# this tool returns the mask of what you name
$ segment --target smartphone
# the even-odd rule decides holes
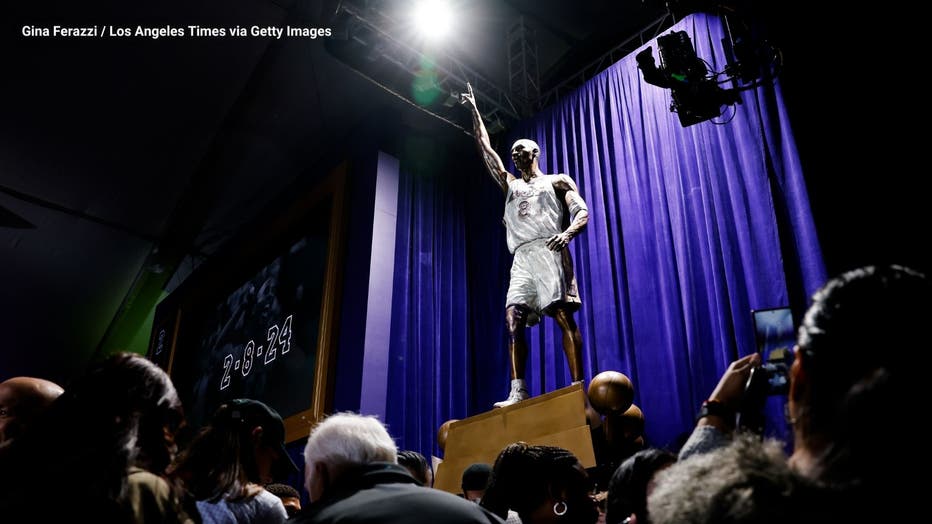
[[[792,361],[792,352],[796,339],[796,332],[790,307],[771,308],[751,310],[755,331],[757,350],[761,357],[763,374],[767,377],[767,395],[784,394],[788,391],[788,376],[789,366]]]

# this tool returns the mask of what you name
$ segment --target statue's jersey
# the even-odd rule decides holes
[[[509,183],[506,199],[504,218],[507,231],[507,244],[510,252],[514,253],[519,246],[538,239],[546,239],[561,232],[565,204],[558,199],[554,187],[555,177],[570,178],[565,175],[539,175],[527,182],[520,176]]]
[[[510,182],[507,192],[504,219],[507,230],[507,241],[509,249],[514,255],[510,276],[509,288],[506,297],[506,308],[513,305],[522,305],[528,309],[527,326],[534,326],[543,314],[551,314],[554,306],[559,305],[568,311],[576,311],[580,302],[571,259],[568,249],[553,251],[547,248],[546,241],[555,234],[561,234],[565,211],[574,214],[587,208],[581,198],[573,199],[571,208],[567,210],[565,203],[558,198],[554,187],[554,183],[563,183],[569,190],[576,191],[576,187],[570,176],[561,175],[540,175],[526,182],[521,177]]]

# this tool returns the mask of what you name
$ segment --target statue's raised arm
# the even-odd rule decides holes
[[[506,170],[500,157],[494,150],[491,145],[488,133],[476,104],[475,97],[471,85],[467,83],[467,92],[461,95],[461,103],[467,106],[471,112],[473,123],[475,139],[479,150],[480,155],[487,170],[499,187],[505,192],[507,192],[509,182],[515,178],[513,175]]]

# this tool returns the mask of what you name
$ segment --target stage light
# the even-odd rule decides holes
[[[413,14],[414,23],[419,32],[424,36],[430,40],[439,40],[449,31],[452,20],[452,16],[450,8],[444,0],[420,0],[415,7]]]
[[[671,89],[672,97],[671,111],[676,112],[683,128],[720,116],[722,106],[741,102],[737,90],[723,90],[714,76],[710,74],[705,62],[698,58],[688,34],[682,30],[658,37],[662,67],[658,68],[654,60],[650,46],[636,55],[637,66],[642,72],[645,83]]]

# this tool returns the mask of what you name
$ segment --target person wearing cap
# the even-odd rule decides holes
[[[420,523],[475,524],[502,523],[500,519],[486,510],[455,495],[434,489],[424,489],[397,461],[397,448],[392,438],[380,421],[373,417],[349,413],[339,413],[326,418],[311,431],[305,450],[305,483],[311,502],[292,522],[299,524],[318,524],[342,522],[352,522],[358,524],[391,522]]]
[[[284,424],[278,413],[262,402],[251,399],[236,399],[223,404],[217,409],[208,425],[202,428],[189,445],[179,456],[172,471],[196,500],[203,522],[220,522],[281,523],[287,519],[287,513],[280,498],[268,492],[262,486],[285,474],[299,471],[284,449]]]
[[[477,504],[481,504],[482,497],[484,496],[489,483],[492,472],[492,468],[489,464],[483,463],[473,463],[464,470],[461,481],[462,496],[466,499]],[[521,524],[521,520],[517,513],[509,509],[506,515],[505,524]]]
[[[484,463],[474,463],[467,467],[462,474],[461,482],[461,486],[464,498],[473,502],[479,503],[484,495],[487,487],[492,470],[491,465]]]

